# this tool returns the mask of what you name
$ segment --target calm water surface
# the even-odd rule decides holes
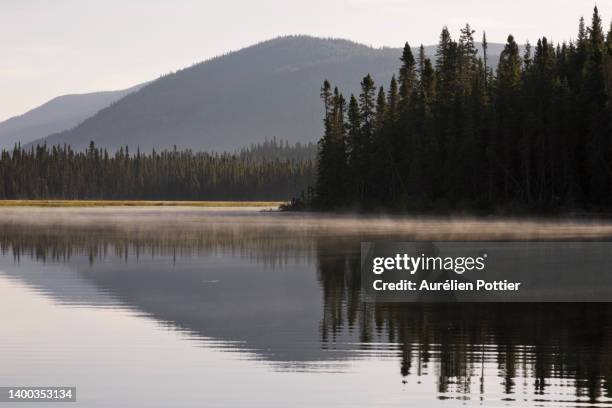
[[[612,223],[484,220],[445,220],[265,213],[253,210],[116,208],[110,209],[2,209],[0,220],[0,386],[25,385],[76,386],[78,402],[65,406],[108,407],[229,407],[486,406],[612,406],[612,307],[605,304],[364,304],[360,291],[359,250],[362,240],[481,239],[609,239],[612,235]]]

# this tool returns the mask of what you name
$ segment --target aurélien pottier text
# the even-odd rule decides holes
[[[381,275],[389,271],[401,271],[413,276],[418,272],[429,273],[438,271],[443,272],[452,272],[458,275],[462,275],[466,272],[473,271],[483,271],[486,267],[487,253],[477,257],[451,257],[429,256],[422,254],[418,256],[411,256],[407,254],[397,254],[392,257],[373,257],[372,272],[376,275]],[[482,279],[478,279],[473,282],[465,280],[449,279],[432,281],[425,279],[418,280],[402,279],[387,282],[383,279],[375,279],[372,284],[374,291],[516,291],[520,289],[521,282],[513,282],[506,280],[497,280],[489,281]]]

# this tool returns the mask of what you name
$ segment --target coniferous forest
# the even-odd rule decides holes
[[[487,57],[487,41],[484,33],[482,55],[475,48],[475,31],[466,24],[455,41],[446,27],[442,30],[434,61],[426,57],[422,45],[416,57],[406,43],[398,72],[386,89],[378,86],[369,74],[362,79],[360,95],[346,98],[326,80],[320,93],[325,107],[323,138],[319,142],[317,180],[312,202],[318,208],[392,209],[422,211],[550,211],[585,210],[608,211],[612,208],[612,27],[606,30],[596,7],[589,25],[581,18],[575,40],[555,45],[544,36],[532,45],[519,46],[513,36],[508,37],[495,71]]]
[[[147,199],[170,200],[224,199],[283,200],[307,191],[305,198],[295,201],[293,208],[344,209],[372,209],[449,212],[456,211],[514,212],[519,211],[610,211],[612,204],[612,25],[606,30],[596,7],[589,23],[580,18],[575,40],[555,45],[545,37],[521,47],[510,34],[494,71],[488,58],[486,33],[482,35],[482,52],[477,51],[475,33],[468,23],[454,40],[446,27],[442,31],[434,59],[426,57],[423,45],[415,55],[406,43],[398,72],[386,87],[378,86],[369,74],[362,79],[360,93],[346,98],[326,80],[320,92],[324,107],[324,133],[315,155],[315,145],[292,145],[274,140],[232,153],[223,154],[173,150],[143,154],[122,149],[113,154],[92,144],[83,152],[64,146],[39,146],[27,149],[19,147],[0,153],[0,199]]]
[[[113,155],[91,143],[89,148],[83,152],[74,151],[68,146],[38,146],[29,150],[17,146],[11,151],[3,151],[0,155],[0,199],[124,199],[179,200],[285,200],[302,192],[314,181],[315,167],[312,157],[314,145],[289,145],[285,142],[274,140],[234,153],[213,154],[201,152],[195,153],[190,150],[153,152],[148,154],[121,149]]]

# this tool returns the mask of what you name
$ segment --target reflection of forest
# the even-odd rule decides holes
[[[201,225],[197,228],[121,229],[108,226],[29,226],[9,224],[0,227],[0,252],[18,259],[24,256],[46,262],[63,261],[77,255],[89,257],[91,263],[107,257],[117,257],[127,260],[134,257],[183,256],[219,254],[246,258],[258,264],[273,267],[287,262],[316,263],[317,276],[322,292],[323,303],[319,334],[322,350],[334,349],[335,339],[354,336],[363,350],[398,350],[401,356],[401,376],[435,374],[438,378],[439,392],[446,392],[450,387],[461,393],[484,392],[483,364],[496,364],[507,394],[516,392],[516,378],[527,377],[535,393],[545,394],[551,378],[565,379],[573,383],[576,395],[593,401],[612,396],[612,305],[600,304],[375,304],[363,302],[360,286],[360,265],[359,242],[372,237],[365,234],[333,234],[312,230],[295,230],[284,224],[271,228],[240,224]],[[387,235],[388,240],[405,238]]]
[[[531,378],[535,393],[544,394],[551,378],[574,380],[576,396],[586,397],[591,401],[612,397],[612,305],[575,303],[555,304],[550,303],[532,304],[517,303],[513,304],[496,303],[492,304],[440,303],[435,304],[403,303],[374,304],[362,302],[358,249],[339,251],[342,257],[330,256],[325,248],[318,248],[318,273],[324,295],[324,314],[321,325],[321,341],[325,347],[333,344],[334,338],[346,330],[358,332],[362,348],[386,347],[389,342],[397,345],[401,353],[401,376],[422,375],[431,362],[437,362],[438,392],[446,392],[453,383],[458,392],[472,393],[478,391],[469,389],[477,384],[484,388],[484,380],[481,376],[483,364],[492,362],[497,365],[506,393],[513,393],[517,376]]]
[[[226,255],[244,257],[265,265],[271,265],[310,259],[314,256],[314,243],[310,236],[299,234],[292,235],[282,228],[269,230],[241,225],[204,225],[199,228],[179,228],[131,229],[127,230],[108,225],[79,227],[58,225],[50,226],[1,225],[0,232],[0,253],[4,255],[10,253],[17,259],[25,255],[40,261],[65,261],[74,256],[87,256],[92,263],[97,259],[113,256],[126,260],[137,257],[211,255],[222,253]]]

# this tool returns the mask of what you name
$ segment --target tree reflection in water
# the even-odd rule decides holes
[[[300,263],[314,268],[322,295],[322,302],[318,336],[320,353],[303,359],[320,359],[324,352],[339,348],[346,339],[354,339],[357,349],[371,354],[395,352],[400,356],[398,371],[403,378],[436,373],[438,393],[484,394],[489,378],[484,373],[486,365],[495,365],[506,395],[516,393],[519,378],[537,394],[545,395],[552,379],[566,381],[574,387],[574,396],[594,402],[611,397],[612,363],[612,307],[607,304],[450,304],[365,303],[361,292],[359,243],[373,237],[366,232],[352,233],[331,233],[323,230],[295,229],[285,224],[264,228],[258,225],[226,224],[200,225],[196,228],[160,228],[126,229],[111,225],[27,225],[11,222],[0,227],[0,252],[18,262],[23,256],[42,262],[69,263],[72,258],[86,258],[90,265],[107,258],[119,259],[126,263],[146,257],[206,257],[212,255],[243,258],[268,270],[282,269],[283,265]],[[165,313],[168,305],[153,305],[141,302],[138,294],[125,292],[115,278],[99,278],[93,274],[88,277],[161,321],[170,321],[175,325],[203,335],[212,336],[210,322],[197,316]],[[167,292],[177,291],[168,302],[190,301],[184,291],[190,281],[179,287],[175,274],[160,273],[153,284],[163,286]],[[404,240],[416,237],[408,234],[385,234],[385,240]],[[298,360],[294,355],[277,353],[276,357],[287,362]],[[203,309],[197,305],[189,309],[195,313]],[[228,341],[240,339],[223,338]]]

